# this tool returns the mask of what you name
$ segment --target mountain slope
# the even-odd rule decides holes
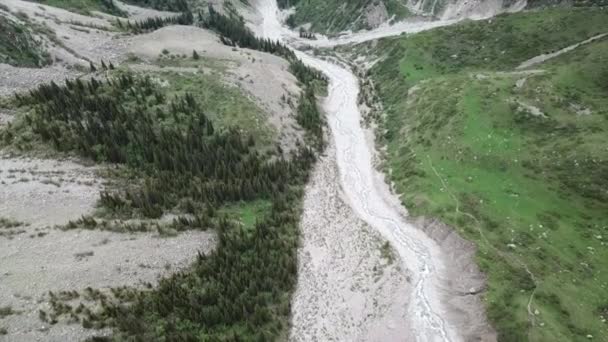
[[[299,0],[294,1],[284,0],[280,0],[279,5],[285,8],[295,6],[295,13],[288,18],[287,23],[291,26],[297,26],[309,24],[312,31],[334,33],[345,30],[350,30],[369,29],[377,26],[392,18],[398,20],[406,17],[410,15],[410,11],[407,6],[405,0],[349,0],[345,1],[335,0]]]
[[[479,263],[489,277],[486,297],[489,316],[503,341],[566,341],[608,338],[606,327],[608,272],[606,243],[607,225],[608,153],[603,142],[608,131],[606,55],[608,42],[601,39],[534,67],[541,70],[514,70],[520,63],[536,55],[551,52],[608,31],[608,11],[600,9],[553,9],[544,11],[505,15],[489,20],[464,23],[403,38],[387,39],[355,48],[359,54],[374,54],[383,58],[368,71],[387,115],[381,121],[381,141],[387,145],[386,167],[405,205],[413,215],[438,217],[455,227],[465,237],[477,243]]]
[[[127,6],[130,21],[103,14],[86,15],[21,0],[5,0],[9,6],[0,6],[0,19],[18,17],[25,24],[5,30],[11,37],[27,27],[45,39],[44,44],[52,58],[52,65],[33,69],[19,66],[33,64],[31,54],[14,54],[37,45],[25,34],[0,44],[3,59],[6,50],[13,66],[0,64],[0,244],[0,268],[5,269],[0,282],[0,338],[13,341],[106,339],[112,327],[115,340],[271,340],[287,334],[291,294],[296,283],[299,224],[303,187],[318,153],[323,147],[323,121],[316,104],[316,91],[323,86],[322,76],[301,64],[283,45],[255,38],[235,13],[229,18],[217,13],[187,13],[167,18],[167,13]],[[80,1],[47,1],[54,4],[74,5]],[[136,1],[153,5],[160,2]]]
[[[6,63],[14,66],[39,67],[50,63],[49,54],[40,46],[40,42],[37,42],[32,33],[24,24],[17,22],[17,20],[10,19],[8,14],[3,15],[0,11],[0,31],[4,37],[0,41],[0,63]]]

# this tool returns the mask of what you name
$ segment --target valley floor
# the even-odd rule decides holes
[[[323,159],[319,160],[305,195],[301,228],[302,240],[298,255],[298,285],[292,301],[292,327],[290,335],[292,341],[327,341],[331,340],[358,341],[393,341],[403,339],[411,333],[407,325],[407,314],[408,294],[411,290],[411,280],[407,271],[402,268],[395,251],[378,233],[358,218],[345,201],[340,185],[337,166],[333,156],[336,152],[334,146],[329,146]]]

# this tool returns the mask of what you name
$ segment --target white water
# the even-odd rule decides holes
[[[325,101],[324,106],[336,148],[336,159],[340,174],[341,187],[353,211],[363,220],[383,234],[391,243],[398,252],[404,267],[411,271],[413,289],[410,294],[408,324],[413,329],[412,334],[416,341],[460,341],[462,338],[455,324],[450,321],[450,316],[442,302],[443,296],[441,286],[445,270],[442,253],[438,245],[418,229],[405,221],[399,210],[390,203],[400,202],[393,197],[386,185],[377,183],[378,175],[372,164],[373,147],[368,144],[364,131],[360,124],[361,116],[357,103],[359,90],[357,77],[349,70],[332,62],[325,61],[296,49],[296,54],[306,64],[323,72],[329,79],[328,95]],[[256,28],[258,34],[266,38],[283,41],[295,48],[299,45],[330,46],[363,41],[400,34],[404,32],[412,33],[455,23],[460,19],[435,21],[421,20],[382,26],[376,30],[354,33],[332,40],[325,38],[316,41],[302,40],[298,38],[298,34],[288,29],[281,24],[279,11],[275,0],[258,0],[258,10],[263,18],[262,24]]]

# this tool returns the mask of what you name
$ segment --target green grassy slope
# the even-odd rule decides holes
[[[0,63],[6,63],[14,66],[29,67],[39,67],[50,63],[50,56],[41,48],[39,43],[35,41],[31,33],[28,28],[3,16],[0,16],[0,32],[2,32],[2,39],[0,39]]]
[[[374,51],[385,51],[388,57],[374,66],[370,73],[387,113],[383,126],[386,133],[381,137],[388,146],[387,165],[404,203],[413,214],[439,217],[456,228],[463,236],[477,243],[479,264],[489,277],[486,301],[489,317],[496,327],[502,341],[579,341],[608,339],[608,246],[608,149],[605,144],[608,133],[608,40],[599,41],[539,66],[543,73],[525,75],[510,72],[521,62],[536,55],[556,50],[608,30],[608,12],[604,10],[577,10],[554,9],[541,12],[504,15],[490,21],[472,22],[426,32],[407,38],[386,39],[380,42]],[[545,116],[535,115],[529,106],[535,106]]]
[[[369,26],[365,19],[364,10],[374,2],[370,0],[349,0],[345,1],[335,0],[304,0],[300,1],[278,1],[281,6],[296,6],[296,12],[287,20],[290,25],[296,26],[308,23],[312,24],[311,31],[333,33],[349,29],[355,30],[369,28]],[[405,6],[405,0],[382,0],[390,16],[394,15],[398,19],[408,16],[409,12]]]
[[[219,128],[226,129],[233,127],[237,127],[248,134],[255,136],[262,149],[268,150],[273,149],[277,134],[276,130],[268,123],[266,114],[238,88],[228,86],[218,79],[217,75],[213,76],[195,74],[191,75],[171,72],[150,73],[164,82],[168,82],[169,86],[168,96],[180,95],[191,93],[206,109],[206,113],[209,117]]]

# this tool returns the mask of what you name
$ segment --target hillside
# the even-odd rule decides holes
[[[15,66],[32,67],[39,67],[50,63],[50,55],[40,45],[38,41],[34,38],[33,33],[23,23],[19,23],[17,18],[10,18],[7,16],[0,16],[0,31],[3,32],[3,38],[0,42],[0,62]]]
[[[278,0],[279,6],[290,11],[285,23],[292,27],[300,27],[309,31],[332,35],[345,31],[371,30],[385,24],[392,24],[406,19],[423,20],[441,19],[448,20],[470,18],[488,18],[503,12],[515,12],[524,9],[539,9],[555,7],[596,8],[608,5],[605,0],[578,0],[574,1],[552,0],[531,0],[527,1],[513,0],[491,0],[487,1],[477,0],[468,1],[446,0],[356,0],[341,1],[331,0],[326,1],[308,0]]]
[[[335,33],[345,30],[356,30],[373,28],[391,19],[399,20],[406,17],[411,14],[406,5],[406,0],[383,0],[379,1],[361,0],[351,0],[345,1],[333,0],[325,1],[311,0],[289,1],[282,0],[278,2],[281,7],[288,8],[295,6],[295,13],[290,16],[287,20],[287,24],[291,26],[298,26],[303,25],[311,31],[327,33]]]
[[[318,72],[306,67],[283,45],[256,38],[230,4],[222,8],[234,11],[229,18],[208,8],[195,15],[177,2],[129,1],[163,10],[185,9],[180,14],[116,3],[121,12],[109,11],[106,1],[9,1],[10,6],[0,7],[2,34],[11,39],[0,42],[0,203],[0,341],[109,339],[168,340],[199,339],[274,339],[287,333],[291,294],[297,277],[296,254],[303,189],[317,156],[324,146],[323,120],[315,100],[325,81]]]
[[[406,37],[388,39],[351,48],[350,53],[368,54],[382,59],[368,71],[370,82],[363,89],[373,87],[384,109],[375,116],[380,125],[379,141],[387,147],[384,166],[411,215],[441,218],[477,244],[479,264],[488,276],[486,303],[489,317],[496,327],[501,341],[583,341],[591,338],[601,340],[608,338],[606,326],[608,298],[605,290],[608,280],[606,237],[608,154],[603,142],[608,130],[606,57],[608,50],[608,40],[600,39],[528,69],[515,69],[523,62],[535,56],[556,51],[608,31],[608,11],[601,9],[555,9],[499,16],[490,20],[467,22]]]

